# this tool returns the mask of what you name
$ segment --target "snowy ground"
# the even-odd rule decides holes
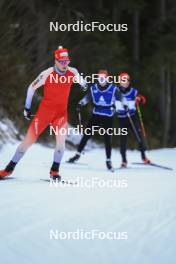
[[[47,179],[53,153],[52,149],[46,148],[36,144],[30,149],[13,175],[14,179],[0,182],[0,258],[2,264],[18,263],[23,264],[47,264],[51,263],[74,264],[88,264],[92,263],[111,264],[115,263],[136,264],[157,264],[167,263],[172,264],[176,263],[175,251],[176,245],[176,167],[175,159],[176,149],[167,149],[151,151],[148,155],[155,162],[173,167],[175,171],[168,171],[155,168],[140,166],[129,164],[134,161],[141,161],[138,151],[128,151],[129,169],[123,170],[118,170],[114,173],[107,172],[104,165],[104,150],[96,149],[85,154],[81,159],[82,165],[71,165],[63,164],[61,171],[63,178],[70,180],[82,179],[83,182],[96,180],[94,188],[86,188],[86,186],[64,187],[51,186],[40,179]],[[88,239],[72,240],[50,239],[50,230],[72,232],[79,230],[83,232],[90,231],[95,229],[105,233],[110,232],[125,233],[128,239],[118,239],[114,240],[104,239],[86,240]],[[1,152],[1,168],[10,159],[15,149],[15,145],[6,145]],[[101,188],[98,181],[106,183],[111,180],[120,183],[113,188]],[[120,163],[120,154],[113,150],[113,163],[116,168]],[[65,152],[64,160],[71,156],[74,152]]]

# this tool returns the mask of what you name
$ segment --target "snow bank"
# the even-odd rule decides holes
[[[3,118],[0,122],[0,148],[5,144],[3,143],[10,142],[8,143],[13,143],[17,142],[17,138],[19,138],[19,134],[13,122],[7,118]]]

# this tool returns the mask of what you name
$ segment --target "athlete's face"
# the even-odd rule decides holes
[[[103,87],[106,86],[107,82],[107,75],[103,74],[99,74],[98,76],[98,80],[99,84]]]
[[[123,78],[125,79],[120,81],[120,86],[124,88],[128,88],[130,84],[130,79],[128,78]]]
[[[70,62],[69,60],[55,60],[55,66],[61,71],[66,71]]]

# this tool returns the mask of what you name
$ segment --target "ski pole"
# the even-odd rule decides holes
[[[129,113],[128,108],[125,104],[124,107],[126,111],[127,116],[129,119],[131,125],[134,133],[139,144],[141,143],[141,138],[140,138],[136,128],[132,119]]]
[[[147,136],[144,124],[142,116],[142,113],[139,105],[137,105],[137,110],[139,118],[139,119],[141,126],[143,137],[144,137],[147,148],[148,149],[149,148],[148,139],[147,141]]]
[[[80,129],[81,127],[81,112],[79,110],[78,114],[78,118]]]
[[[133,121],[128,111],[127,114],[128,117],[133,130],[139,144],[140,142],[141,144],[141,138],[140,138],[135,126]]]
[[[145,139],[147,137],[145,129],[143,120],[141,111],[139,105],[137,105],[137,110],[139,118],[141,124],[142,132]]]
[[[81,126],[82,122],[81,117],[81,110],[79,104],[77,107],[78,119],[79,129],[81,132]]]

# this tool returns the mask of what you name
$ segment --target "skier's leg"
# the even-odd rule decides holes
[[[119,136],[120,144],[120,153],[122,158],[122,162],[121,166],[124,167],[128,166],[127,165],[126,151],[127,147],[127,135],[121,135]],[[128,121],[126,117],[122,118],[117,119],[119,120],[119,126],[121,129],[124,128],[128,128],[129,124],[128,125]]]
[[[139,149],[141,153],[141,157],[142,159],[145,163],[149,163],[150,162],[147,158],[145,153],[146,149],[145,144],[143,139],[140,125],[138,120],[136,116],[137,115],[135,115],[131,117],[134,124],[136,128],[136,130],[140,139],[140,142],[138,142]]]
[[[112,144],[112,136],[107,134],[105,134],[104,137],[105,150],[106,154],[106,165],[109,170],[112,170],[113,169],[111,160]]]
[[[112,145],[112,136],[111,135],[105,134],[104,137],[105,150],[106,154],[106,159],[109,160],[111,159]]]
[[[131,118],[133,122],[139,137],[140,141],[139,143],[138,141],[139,151],[140,149],[142,159],[145,158],[145,148],[141,132],[141,129],[138,121],[135,115],[134,114]]]
[[[92,136],[93,135],[90,135],[84,134],[81,140],[77,150],[79,154],[80,153],[81,154],[86,145],[88,141]]]
[[[122,159],[122,167],[125,167],[127,164],[126,152],[127,146],[127,135],[120,135],[120,152]]]
[[[41,117],[40,114],[33,118],[33,119],[30,125],[26,135],[24,139],[17,149],[15,154],[12,159],[13,162],[18,163],[19,161],[23,156],[30,146],[36,141],[39,136],[44,130],[48,125],[49,122],[45,119],[42,118],[42,115]]]
[[[83,150],[86,145],[88,141],[91,137],[92,136],[84,134],[81,140],[76,153],[73,157],[68,160],[68,162],[73,163],[79,159]]]
[[[103,115],[101,119],[102,126],[106,131],[105,135],[104,136],[105,151],[106,155],[106,165],[109,170],[112,170],[111,153],[112,151],[112,136],[109,134],[107,129],[113,127],[113,117],[105,117],[107,116],[103,117]]]
[[[67,135],[67,117],[66,115],[62,117],[54,120],[52,123],[52,125],[55,131],[57,132],[56,137],[56,145],[54,153],[53,161],[53,165],[52,163],[50,174],[53,172],[56,172],[56,174],[59,170],[60,164],[64,153],[65,147],[65,142]]]
[[[96,116],[94,115],[93,114],[87,125],[85,129],[86,131],[87,129],[88,135],[87,133],[83,135],[82,139],[81,140],[77,149],[77,151],[75,155],[71,158],[68,161],[68,162],[73,163],[79,159],[83,150],[85,147],[88,141],[92,136],[92,126],[95,125],[96,121]]]
[[[104,142],[105,146],[106,158],[110,160],[111,158],[112,142],[112,136],[109,134],[108,133],[107,129],[110,128],[114,127],[113,126],[113,119],[112,117],[108,117],[104,116],[106,117],[101,117],[103,118],[102,121],[102,126],[106,131],[105,135],[104,136]]]
[[[81,140],[77,150],[79,154],[80,153],[81,153],[86,145],[88,141],[92,136],[92,128],[96,123],[97,125],[97,117],[96,115],[92,115],[92,116],[87,125],[85,129],[88,132],[84,134]]]
[[[36,141],[39,136],[47,126],[49,122],[48,119],[47,117],[46,119],[46,114],[44,117],[42,113],[38,111],[36,115],[33,119],[29,127],[26,135],[24,139],[20,145],[18,147],[12,159],[6,167],[5,170],[8,171],[13,171],[16,165],[20,160],[31,145]]]

